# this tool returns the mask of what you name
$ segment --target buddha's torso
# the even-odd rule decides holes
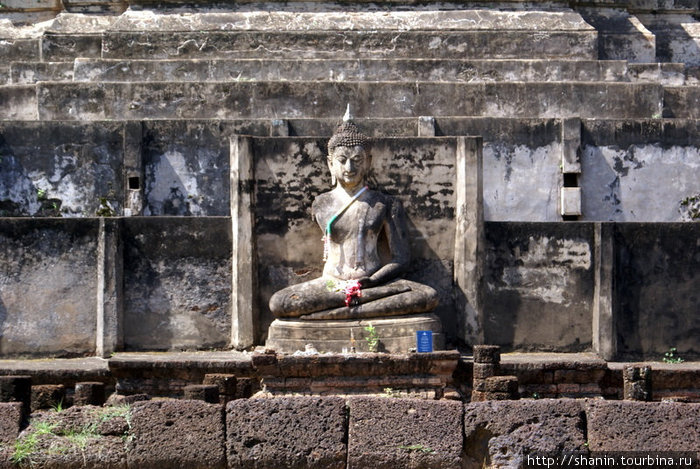
[[[378,238],[385,223],[391,199],[387,196],[375,191],[368,190],[350,205],[333,223],[331,229],[331,241],[327,259],[323,272],[324,276],[343,280],[356,279],[372,275],[382,266],[377,248]],[[328,222],[335,214],[343,208],[351,198],[335,191],[331,191],[318,196],[311,207],[314,218],[324,232]]]

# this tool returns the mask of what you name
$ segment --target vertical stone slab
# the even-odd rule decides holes
[[[432,116],[420,116],[418,120],[418,137],[434,137],[436,133],[435,130],[435,118]]]
[[[483,343],[481,286],[482,282],[484,234],[482,166],[482,137],[458,137],[455,169],[456,173],[456,223],[454,263],[455,302],[458,313],[459,328],[458,336],[468,343]]]
[[[138,216],[142,215],[144,203],[144,174],[142,152],[142,144],[143,134],[141,121],[135,122],[126,122],[124,126],[124,185],[125,187],[124,216]]]
[[[562,162],[562,173],[581,173],[580,155],[581,141],[581,120],[578,118],[570,118],[568,119],[563,119],[561,123]]]
[[[121,224],[120,219],[100,218],[99,226],[97,256],[97,310],[96,355],[105,358],[122,347],[123,343],[123,334],[122,330],[123,318],[123,249],[121,239]]]
[[[592,327],[592,340],[593,350],[602,358],[606,360],[612,360],[617,353],[615,323],[613,306],[614,250],[613,227],[612,223],[594,223],[594,289]]]
[[[255,268],[253,203],[252,198],[254,183],[254,165],[251,139],[243,136],[233,136],[230,141],[230,179],[232,238],[232,304],[231,345],[237,349],[244,349],[254,344],[254,319],[257,308],[255,299],[257,290]]]

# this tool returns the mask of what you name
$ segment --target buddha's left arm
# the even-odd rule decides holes
[[[407,229],[406,216],[400,201],[393,199],[384,222],[383,229],[386,235],[391,255],[391,260],[370,276],[369,281],[370,285],[380,285],[400,276],[410,261],[410,253],[407,235]]]

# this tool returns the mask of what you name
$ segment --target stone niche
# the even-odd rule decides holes
[[[452,337],[461,321],[455,299],[464,295],[455,295],[455,266],[465,264],[458,257],[463,251],[456,248],[456,241],[464,238],[463,228],[457,222],[457,199],[465,196],[458,188],[458,166],[466,164],[465,153],[470,153],[475,167],[466,167],[466,172],[479,173],[475,163],[480,160],[481,139],[477,138],[433,137],[429,138],[374,138],[369,148],[373,158],[370,185],[401,200],[406,210],[409,221],[411,264],[404,277],[433,287],[439,293],[440,303],[435,311],[445,329]],[[257,296],[251,299],[259,309],[256,342],[264,342],[266,332],[273,318],[268,306],[270,295],[286,286],[319,277],[322,269],[322,232],[311,217],[310,208],[315,196],[332,188],[326,160],[326,138],[292,137],[250,137],[249,151],[253,154],[254,166],[250,171],[253,188],[254,247],[257,257]],[[239,191],[245,189],[245,184],[239,180]],[[476,204],[470,204],[474,211],[481,210]],[[232,163],[233,174],[237,170]]]

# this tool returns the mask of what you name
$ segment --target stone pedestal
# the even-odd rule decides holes
[[[421,315],[399,316],[358,321],[352,320],[323,321],[276,319],[269,328],[266,346],[282,353],[292,353],[299,350],[304,351],[307,344],[311,344],[319,353],[330,352],[340,353],[345,349],[350,352],[353,346],[358,353],[370,351],[367,339],[370,335],[365,328],[371,324],[375,329],[379,341],[378,352],[403,353],[416,348],[416,330],[431,330],[433,334],[433,350],[443,350],[445,341],[440,321],[435,314],[419,314]]]

